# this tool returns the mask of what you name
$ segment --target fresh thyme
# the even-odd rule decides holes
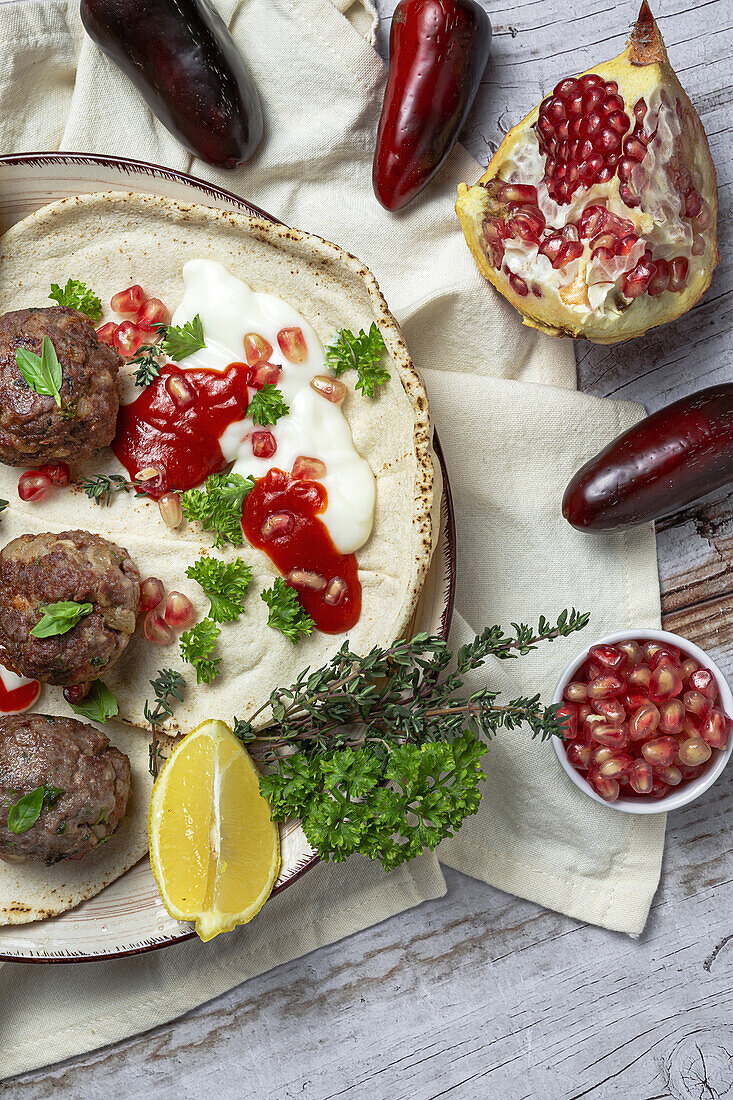
[[[137,367],[134,377],[136,386],[144,388],[150,385],[160,375],[160,359],[163,353],[160,347],[154,344],[145,344],[140,347],[136,353],[129,361],[129,365]]]
[[[95,475],[91,477],[81,479],[78,484],[92,501],[101,506],[110,506],[114,494],[122,492],[126,493],[133,489],[138,488],[122,476],[116,475]]]
[[[144,706],[144,717],[151,727],[152,731],[149,753],[149,769],[152,776],[157,776],[157,768],[159,756],[158,741],[159,728],[162,722],[173,716],[173,700],[182,701],[185,684],[185,679],[178,671],[169,668],[159,669],[156,679],[150,680],[154,695],[154,706],[147,700]]]

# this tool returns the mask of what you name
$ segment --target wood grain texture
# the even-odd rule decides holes
[[[733,778],[731,772],[698,804],[670,818],[663,879],[645,933],[638,941],[580,924],[448,871],[448,896],[253,980],[173,1024],[68,1063],[0,1085],[0,1099],[37,1100],[48,1097],[195,1097],[330,1100],[581,1100],[733,1100],[733,845]],[[704,122],[720,179],[722,263],[705,300],[688,316],[633,343],[610,349],[578,344],[579,384],[592,393],[640,400],[652,409],[703,385],[731,378],[731,189],[733,162],[731,147],[733,16],[730,0],[662,0],[654,5],[671,57]],[[470,149],[485,164],[506,131],[562,77],[618,53],[636,13],[634,4],[581,0],[570,8],[559,0],[527,0],[521,5],[483,0],[495,27],[492,58],[464,137]],[[733,580],[729,565],[733,543],[733,492],[730,488],[658,525],[665,624],[695,639],[733,672]],[[384,51],[395,0],[381,0],[380,48]]]

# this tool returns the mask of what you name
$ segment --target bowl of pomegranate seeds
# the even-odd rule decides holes
[[[627,813],[662,813],[691,803],[717,780],[733,752],[733,694],[720,669],[701,648],[675,634],[659,630],[617,632],[600,639],[577,656],[560,677],[553,697],[566,728],[564,740],[552,738],[560,764],[574,783],[592,798]]]

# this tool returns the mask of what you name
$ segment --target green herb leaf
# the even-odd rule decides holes
[[[78,483],[88,497],[97,504],[101,506],[110,506],[113,494],[122,492],[127,493],[135,486],[121,475],[95,475],[88,478],[84,478]]]
[[[151,384],[160,374],[160,359],[162,355],[161,347],[153,344],[147,344],[141,346],[135,355],[128,361],[129,365],[137,367],[134,377],[136,386],[144,388]]]
[[[9,503],[9,501],[4,499],[0,499],[0,514],[8,507]]]
[[[102,314],[102,306],[100,298],[82,282],[74,279],[68,279],[63,289],[57,284],[52,284],[49,298],[56,301],[59,305],[75,309],[85,314],[94,322],[100,321]]]
[[[356,388],[372,399],[375,395],[375,388],[386,383],[390,377],[389,371],[379,363],[387,347],[377,324],[373,322],[368,333],[362,329],[356,337],[349,329],[340,330],[336,339],[326,348],[326,363],[337,377],[349,369],[356,369],[358,376]]]
[[[40,395],[53,397],[58,407],[61,408],[60,390],[63,382],[62,370],[56,354],[55,347],[48,336],[44,336],[42,341],[40,357],[24,348],[18,348],[15,353],[16,363],[21,374],[29,386]]]
[[[119,711],[117,700],[111,691],[103,681],[97,679],[88,695],[78,703],[71,705],[72,709],[77,713],[93,721],[104,724],[108,719],[116,716]]]
[[[47,604],[42,607],[43,615],[37,624],[32,628],[31,633],[35,638],[46,638],[64,634],[71,630],[82,618],[92,613],[93,609],[93,604],[89,602],[62,601],[55,603]]]
[[[27,793],[9,807],[7,823],[9,831],[16,834],[24,833],[32,827],[39,818],[43,806],[45,787],[42,785]]]
[[[261,597],[269,609],[268,625],[282,633],[291,643],[296,644],[302,636],[309,636],[313,631],[315,624],[299,601],[296,590],[287,584],[283,577],[277,577],[271,589],[262,592]]]
[[[221,547],[227,542],[238,546],[243,544],[243,533],[241,524],[243,500],[254,487],[256,479],[232,473],[210,475],[202,489],[187,490],[181,494],[181,505],[184,516],[190,521],[198,521],[204,529],[215,532],[215,547]]]
[[[210,602],[209,618],[215,622],[221,623],[235,621],[243,612],[246,593],[250,586],[252,574],[251,568],[238,558],[229,564],[210,557],[203,557],[186,569],[186,576],[196,581],[203,589]]]
[[[159,670],[156,678],[150,681],[155,696],[155,705],[152,709],[147,700],[144,707],[144,716],[151,726],[155,726],[173,715],[172,698],[182,702],[185,685],[185,679],[178,671],[168,668]]]
[[[164,335],[160,348],[171,360],[177,362],[206,347],[204,336],[203,325],[198,313],[193,319],[182,326],[172,326],[156,325],[157,330],[164,333]]]
[[[276,423],[278,419],[289,412],[289,407],[285,402],[281,392],[274,383],[266,383],[255,394],[247,409],[246,415],[256,424],[263,426]]]
[[[212,651],[221,632],[219,627],[210,619],[206,618],[191,629],[182,633],[180,639],[180,650],[182,659],[192,664],[196,670],[198,683],[211,684],[218,674],[222,658],[211,658]]]

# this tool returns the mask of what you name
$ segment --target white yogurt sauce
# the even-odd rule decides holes
[[[375,478],[368,464],[357,452],[349,426],[340,407],[312,389],[310,379],[319,374],[332,375],[326,366],[324,349],[314,329],[293,307],[275,295],[256,292],[220,264],[209,260],[191,260],[183,268],[184,296],[172,319],[172,325],[181,326],[199,314],[207,346],[179,363],[182,370],[193,368],[225,369],[230,363],[244,361],[243,337],[248,333],[257,333],[273,346],[269,361],[282,367],[277,385],[290,412],[264,429],[247,418],[229,426],[219,440],[222,452],[236,473],[262,478],[271,467],[289,472],[298,456],[317,458],[325,464],[326,473],[321,480],[327,491],[328,501],[323,520],[338,551],[351,554],[368,540],[372,527],[375,501]],[[291,364],[282,353],[276,340],[279,329],[298,326],[303,332],[308,353],[303,363]],[[269,430],[277,442],[277,452],[268,459],[252,455],[251,432]]]

